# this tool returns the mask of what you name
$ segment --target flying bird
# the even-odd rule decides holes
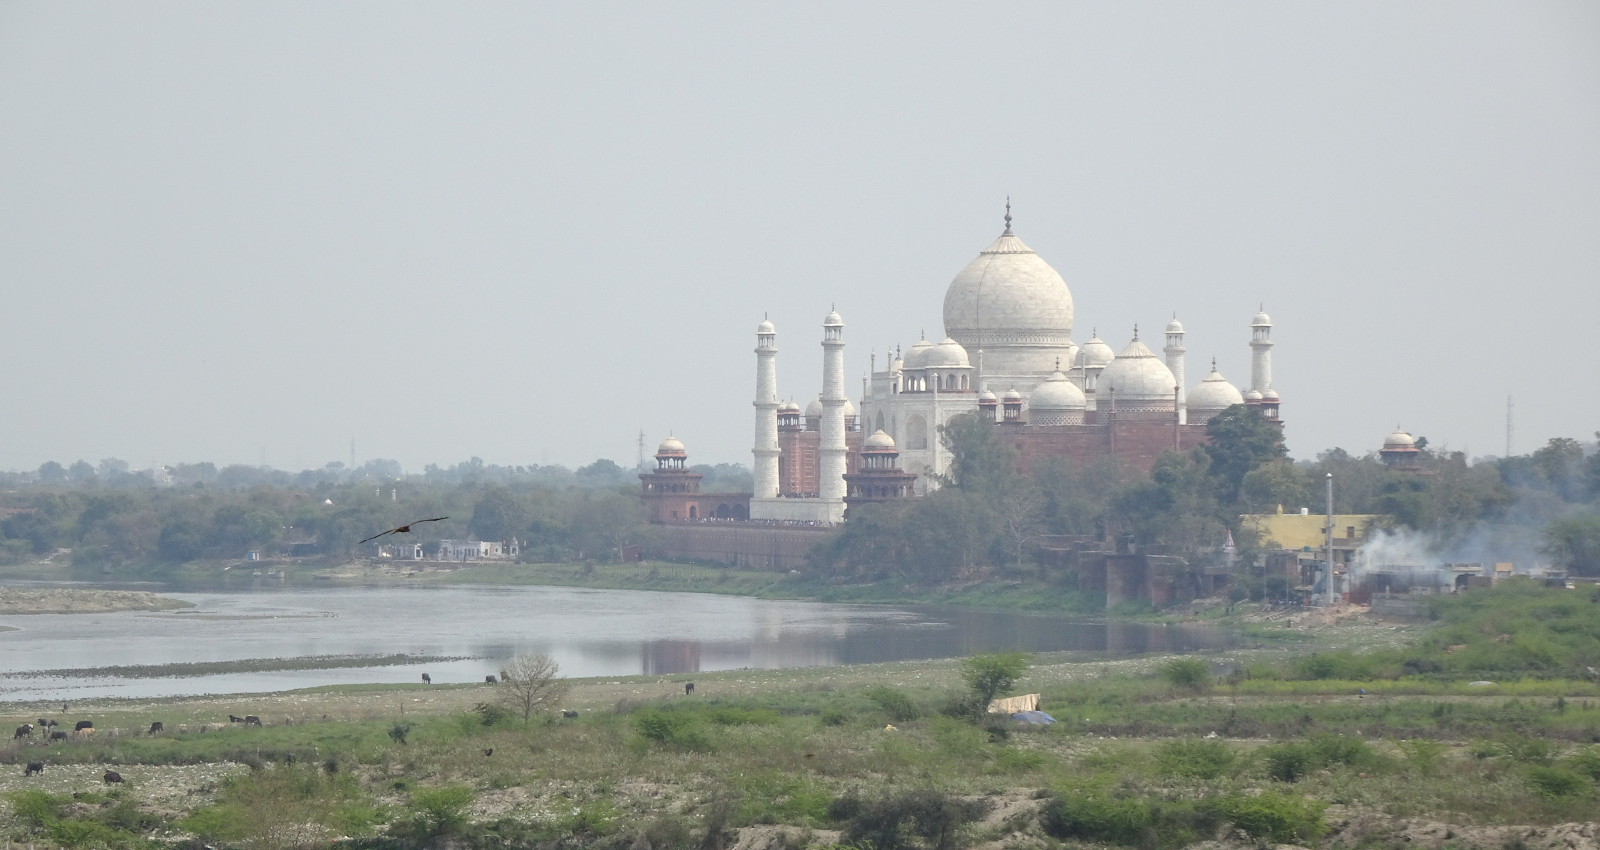
[[[449,517],[441,517],[417,520],[405,525],[390,529],[360,541],[358,545],[362,544],[386,535],[397,533],[410,533],[412,526],[426,522],[434,522],[449,519]]]

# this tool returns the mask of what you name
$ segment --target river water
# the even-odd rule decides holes
[[[572,677],[672,674],[744,668],[780,668],[952,657],[986,651],[1074,651],[1103,656],[1212,649],[1233,645],[1231,634],[1201,626],[1090,622],[1061,617],[920,606],[849,605],[698,594],[554,587],[421,586],[369,588],[263,588],[224,592],[167,592],[197,607],[169,612],[9,616],[0,622],[17,630],[0,633],[0,701],[59,700],[95,697],[147,697],[275,691],[329,684],[415,682],[427,671],[435,682],[478,682],[521,651],[547,652]],[[326,669],[304,669],[192,676],[37,675],[29,671],[90,670],[119,666],[404,653],[409,655],[464,656],[465,660]]]

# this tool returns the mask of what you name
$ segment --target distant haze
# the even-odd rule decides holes
[[[396,458],[409,470],[479,456],[494,464],[632,462],[641,426],[651,447],[674,431],[696,462],[750,462],[754,328],[768,312],[779,328],[781,391],[803,403],[820,389],[820,322],[833,304],[845,318],[850,395],[856,396],[872,350],[942,336],[941,301],[950,278],[997,235],[1009,193],[1019,236],[1064,275],[1076,299],[1075,341],[1099,335],[1120,350],[1137,323],[1154,348],[1174,310],[1188,329],[1191,386],[1213,356],[1234,384],[1248,383],[1248,320],[1262,303],[1275,321],[1275,375],[1292,454],[1373,450],[1397,423],[1436,446],[1502,454],[1507,393],[1516,395],[1516,452],[1600,429],[1595,349],[1600,330],[1600,4],[1532,2],[877,4],[5,3],[0,12],[0,469],[119,456],[137,467],[193,460],[303,468],[334,460]]]

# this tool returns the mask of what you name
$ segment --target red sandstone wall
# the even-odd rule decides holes
[[[647,556],[658,559],[703,561],[754,569],[788,570],[804,567],[806,554],[812,546],[836,533],[831,529],[796,526],[772,526],[753,523],[671,523],[655,528],[652,542],[644,546]]]
[[[1054,457],[1068,457],[1080,463],[1091,462],[1112,452],[1114,443],[1116,455],[1140,471],[1149,471],[1162,453],[1174,447],[1174,426],[1173,422],[1124,420],[1108,425],[998,427],[1000,437],[1015,447],[1019,454],[1019,469],[1025,473],[1031,472],[1034,465]],[[1205,443],[1204,425],[1177,425],[1182,449],[1186,450]]]

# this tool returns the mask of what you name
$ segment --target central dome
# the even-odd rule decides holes
[[[943,315],[946,333],[969,351],[1015,347],[1062,346],[1069,345],[1074,313],[1072,296],[1062,277],[1012,233],[1009,224],[1003,234],[954,277],[945,294]]]

